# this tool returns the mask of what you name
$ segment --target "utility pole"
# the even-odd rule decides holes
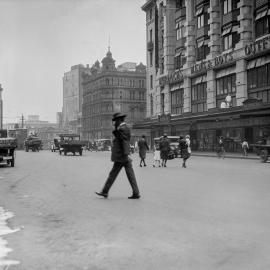
[[[23,129],[24,127],[24,118],[23,113],[21,119],[21,125]]]

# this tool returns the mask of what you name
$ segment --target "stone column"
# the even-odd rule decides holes
[[[221,15],[219,3],[219,0],[211,0],[210,3],[210,8],[208,8],[208,11],[210,15],[210,18],[208,22],[210,25],[210,29],[208,33],[209,37],[210,37],[210,41],[208,45],[210,47],[210,51],[209,58],[211,59],[220,54],[221,48],[221,26],[220,28],[221,20]]]
[[[184,64],[184,69],[188,67],[190,67],[194,65],[196,61],[196,42],[195,38],[196,30],[196,21],[194,18],[194,0],[189,0],[191,1],[186,1],[188,2],[186,6],[186,22],[185,26],[186,32],[185,34],[186,38],[186,44],[185,42],[187,60],[185,66]]]
[[[164,73],[167,74],[174,71],[174,64],[175,46],[176,42],[175,25],[175,6],[174,1],[171,1],[167,0],[166,3],[165,11],[164,26],[164,66],[165,68]]]
[[[207,110],[214,108],[216,108],[216,74],[214,70],[209,70],[207,73],[207,90],[206,88],[207,94]]]
[[[191,79],[189,77],[185,77],[184,80],[184,113],[192,112],[191,111]]]
[[[237,70],[236,77],[236,100],[237,106],[241,106],[243,105],[242,103],[247,97],[247,78],[246,61],[243,59],[241,59],[236,62],[236,72]]]
[[[241,0],[238,4],[238,8],[240,8],[240,14],[237,18],[240,23],[240,27],[238,28],[238,32],[240,35],[240,40],[236,45],[235,49],[240,49],[244,47],[244,46],[252,41],[253,37],[252,35],[253,31],[253,0]]]

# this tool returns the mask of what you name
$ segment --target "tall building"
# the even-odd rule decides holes
[[[83,137],[87,140],[91,140],[105,138],[110,139],[112,136],[112,114],[116,112],[121,112],[128,115],[127,122],[132,126],[137,120],[145,118],[146,106],[146,88],[145,84],[146,76],[146,70],[144,65],[140,64],[134,67],[133,63],[126,63],[120,66],[118,70],[115,65],[115,61],[112,57],[112,53],[109,51],[102,61],[102,65],[97,61],[91,68],[91,75],[84,74],[84,78],[83,111]]]
[[[3,108],[2,93],[3,89],[0,83],[0,129],[3,129]]]
[[[62,128],[63,124],[63,120],[61,119],[63,119],[62,112],[57,112],[56,116],[56,120],[57,126],[58,128]]]
[[[89,68],[80,64],[78,65],[72,66],[70,71],[64,73],[63,82],[63,114],[62,116],[63,126],[68,129],[72,132],[81,134],[81,128],[82,106],[83,89],[82,84],[82,74],[90,72]]]
[[[237,151],[240,147],[240,142],[244,137],[251,143],[255,142],[261,138],[270,136],[270,1],[266,0],[148,0],[142,7],[146,14],[147,52],[147,118],[135,127],[140,128],[151,128],[151,134],[152,138],[159,136],[165,132],[172,135],[191,134],[193,149],[208,150],[214,150],[217,137],[222,135],[225,139],[228,151]]]

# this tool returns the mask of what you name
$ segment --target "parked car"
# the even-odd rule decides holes
[[[1,164],[4,163],[11,166],[12,167],[14,167],[15,163],[15,150],[17,146],[17,143],[15,138],[7,137],[6,138],[0,137],[0,162]]]
[[[180,155],[179,146],[178,148],[179,142],[179,137],[177,136],[167,136],[167,138],[169,141],[170,147],[170,151],[168,157],[168,159],[171,159],[179,157]],[[160,140],[163,137],[156,137],[158,138],[154,138],[154,142],[155,144],[159,144]]]
[[[60,156],[63,152],[65,156],[66,154],[70,152],[74,155],[77,153],[79,153],[79,155],[82,155],[84,143],[80,140],[80,135],[76,134],[60,134],[59,137],[60,137],[59,146],[59,152]]]

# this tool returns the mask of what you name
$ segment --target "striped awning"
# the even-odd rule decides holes
[[[255,20],[258,20],[266,16],[269,11],[269,10],[266,9],[260,12],[256,15]]]

